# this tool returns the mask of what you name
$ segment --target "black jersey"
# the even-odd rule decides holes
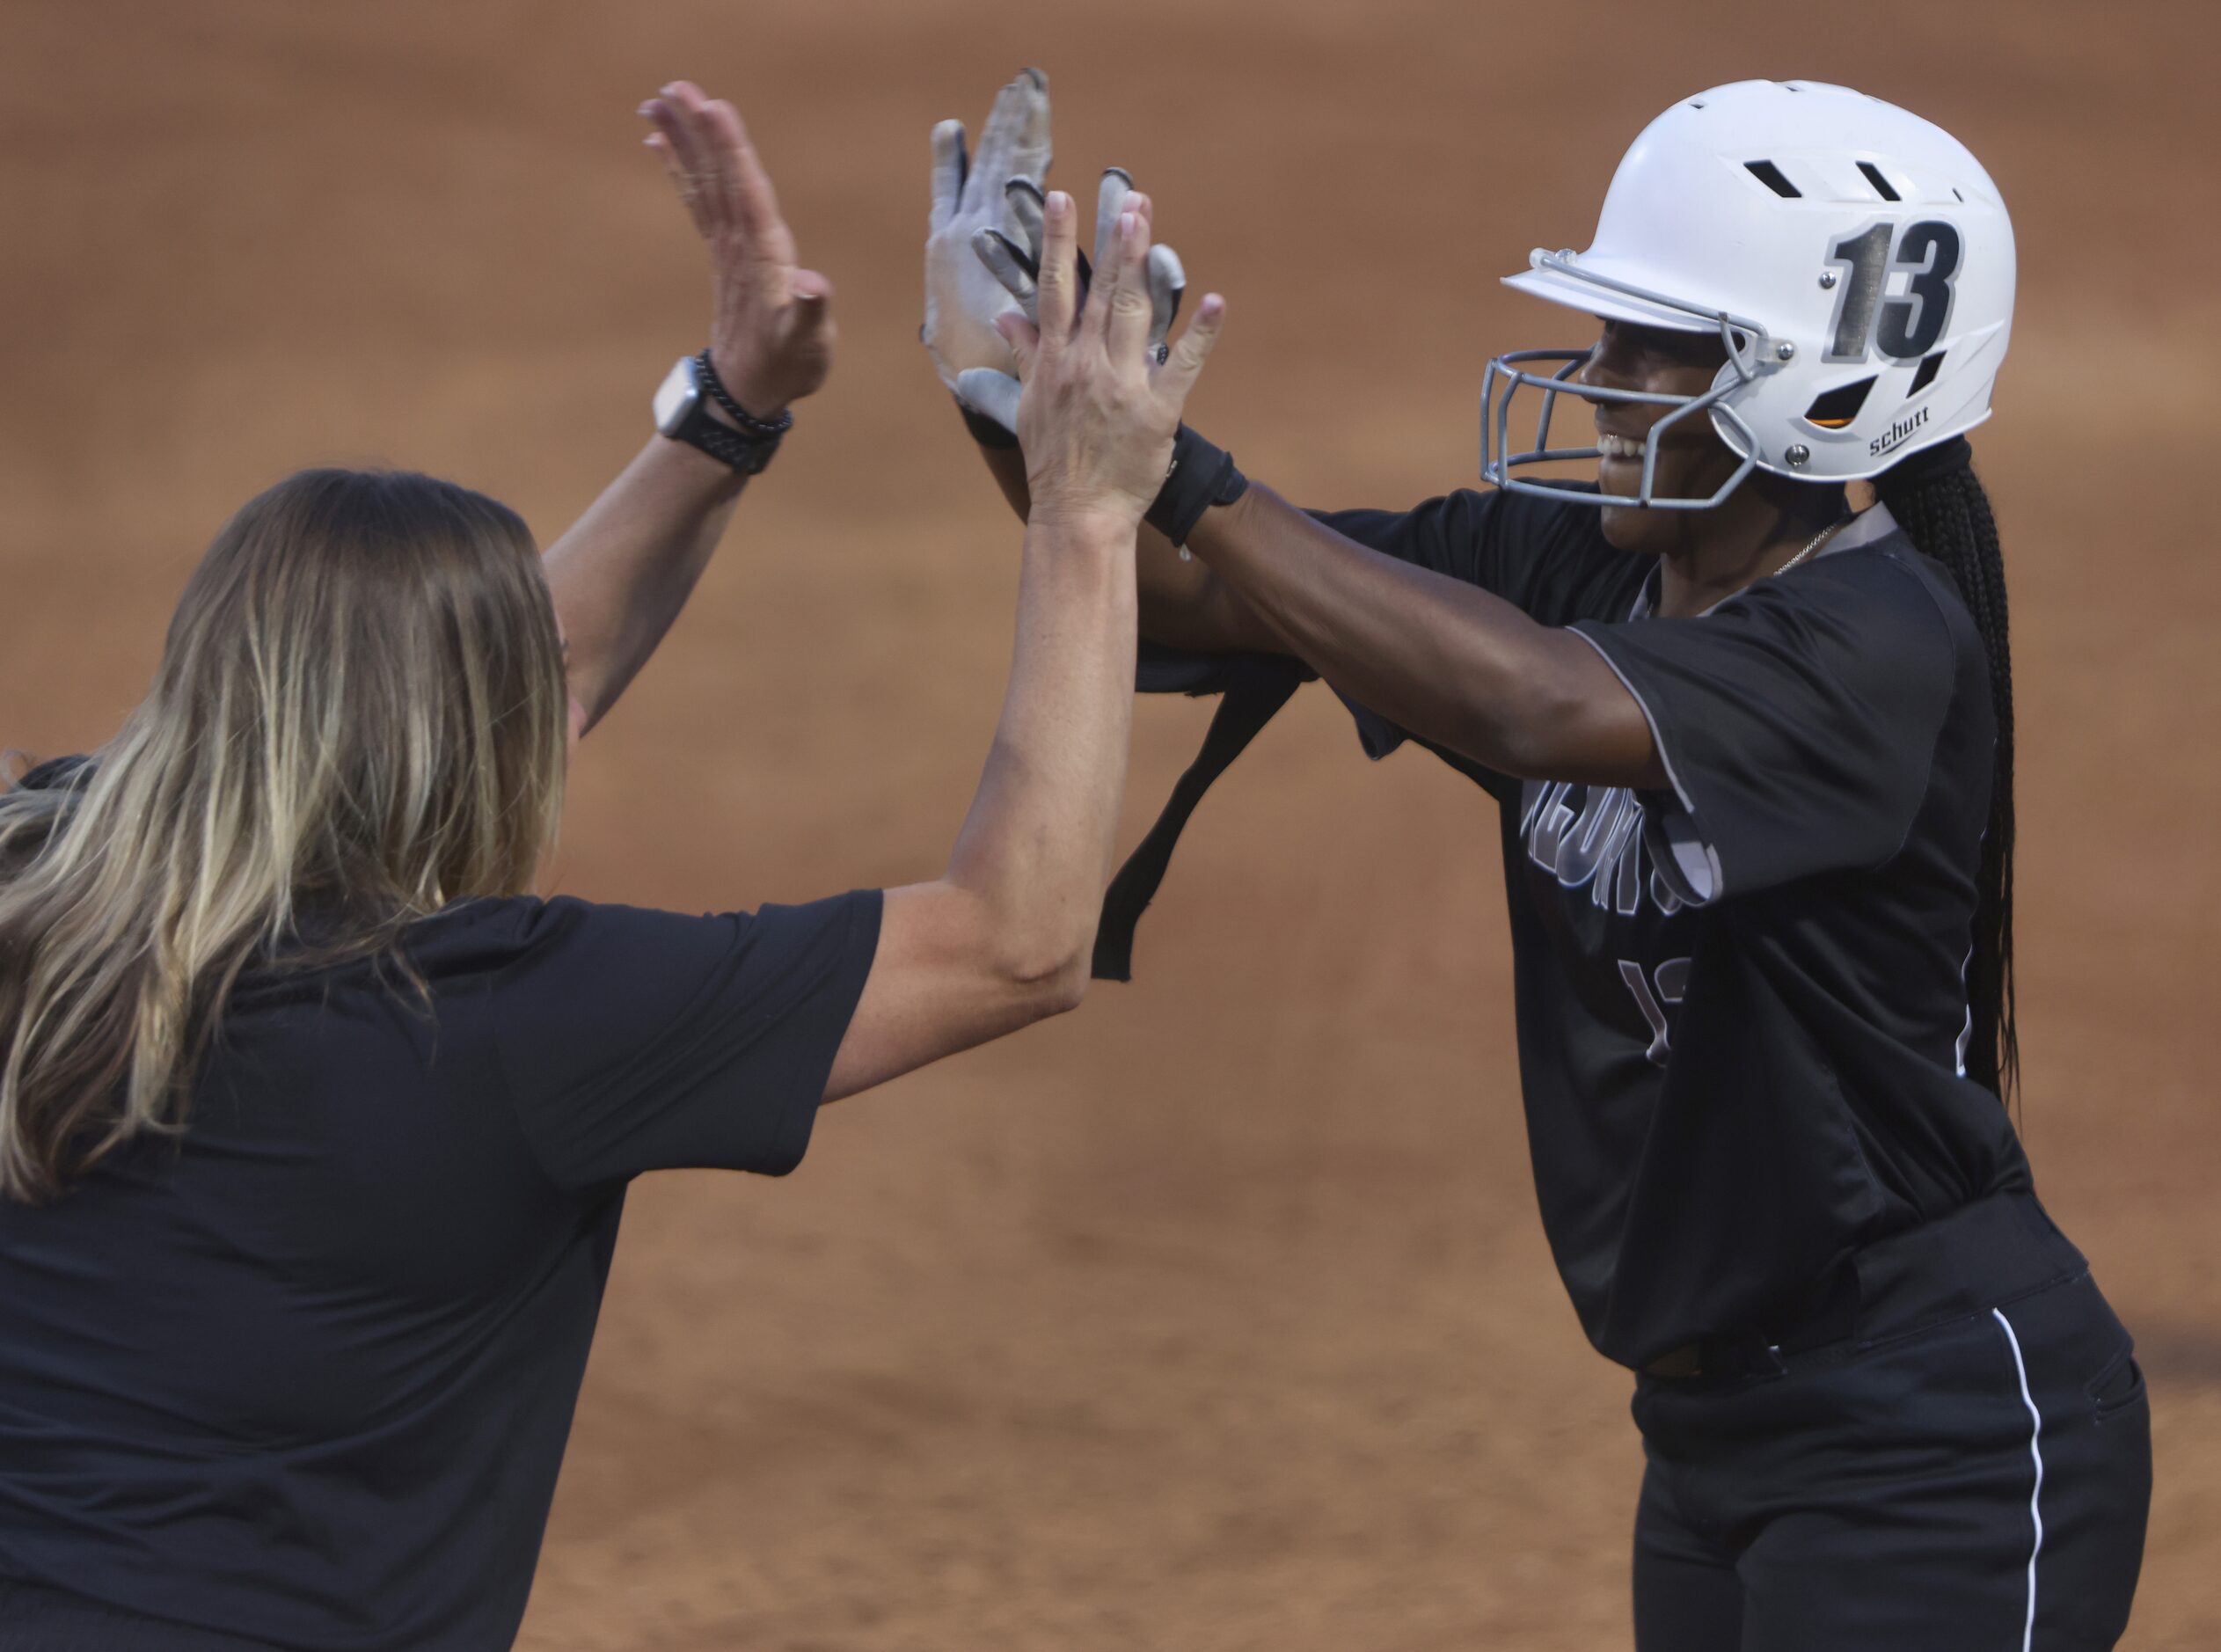
[[[1808,564],[1757,583],[1698,618],[1652,618],[1656,560],[1611,548],[1593,508],[1514,493],[1460,492],[1403,513],[1348,510],[1320,519],[1360,543],[1493,592],[1593,645],[1644,708],[1672,785],[1658,793],[1511,779],[1443,752],[1499,800],[1515,959],[1517,1037],[1531,1148],[1547,1238],[1585,1329],[1600,1351],[1633,1366],[1695,1338],[1785,1327],[1852,1249],[2030,1179],[2004,1107],[1962,1072],[1969,1017],[1964,986],[1996,734],[1983,644],[1947,575],[1910,545],[1881,507],[1865,512]],[[1406,735],[1363,706],[1352,706],[1369,753],[1383,757]]]
[[[12,1610],[11,1579],[133,1614],[65,1642],[101,1648],[228,1645],[391,1652],[508,1647],[522,1618],[632,1178],[651,1169],[693,1165],[783,1174],[804,1154],[825,1081],[875,955],[881,897],[869,891],[805,905],[704,917],[524,897],[461,903],[411,926],[402,943],[425,997],[371,960],[243,976],[179,1137],[139,1137],[43,1208],[0,1202],[0,1618]]]

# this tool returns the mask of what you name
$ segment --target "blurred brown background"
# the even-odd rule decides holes
[[[2214,1099],[2221,570],[2208,532],[2221,332],[2210,186],[2217,27],[2206,5],[1786,5],[1286,0],[1079,8],[922,2],[4,0],[0,22],[0,742],[48,754],[101,741],[142,689],[180,581],[227,510],[289,468],[330,459],[424,466],[501,494],[552,538],[643,439],[654,383],[705,327],[701,259],[631,112],[676,74],[735,99],[754,127],[807,260],[837,282],[843,355],[661,656],[579,759],[561,881],[586,895],[701,910],[919,878],[938,870],[983,758],[1005,671],[1017,541],[915,340],[929,124],[983,116],[995,85],[1028,61],[1054,76],[1061,183],[1087,197],[1103,164],[1132,167],[1197,282],[1230,294],[1231,325],[1194,411],[1250,471],[1312,504],[1402,504],[1472,479],[1480,365],[1497,348],[1582,340],[1578,322],[1496,287],[1533,245],[1582,244],[1620,150],[1674,97],[1750,74],[1845,80],[1938,119],[1985,158],[2017,216],[2023,296],[1996,420],[1976,437],[2013,568],[2022,759],[2020,903],[2026,1131],[2042,1190],[2139,1335],[2154,1397],[2159,1487],[2132,1647],[2204,1648],[2221,1641],[2221,1127]],[[1534,1213],[1517,1100],[1495,835],[1482,794],[1415,750],[1371,769],[1326,694],[1309,690],[1208,801],[1142,934],[1136,985],[1099,989],[1081,1014],[837,1108],[787,1183],[668,1175],[637,1188],[522,1644],[555,1648],[1589,1648],[1626,1641],[1626,1545],[1639,1457],[1624,1373],[1589,1352],[1551,1268]],[[1193,750],[1207,705],[1143,706],[1129,838]]]

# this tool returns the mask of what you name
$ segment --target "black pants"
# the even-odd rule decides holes
[[[1635,1525],[1634,1585],[1637,1652],[2064,1652],[2111,1648],[2126,1626],[2142,1556],[2151,1483],[2149,1408],[2130,1339],[2076,1253],[2028,1196],[1993,1199],[1857,1257],[1857,1328],[1842,1342],[1772,1358],[1728,1378],[1640,1379],[1633,1407],[1648,1459]]]

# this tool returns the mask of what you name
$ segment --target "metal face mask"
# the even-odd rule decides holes
[[[1684,396],[1567,384],[1591,357],[1595,347],[1582,350],[1533,349],[1501,354],[1487,363],[1481,396],[1481,477],[1500,488],[1592,506],[1702,510],[1720,505],[1757,466],[1757,444],[1749,427],[1724,398],[1757,378],[1768,344],[1764,329],[1749,319],[1712,311],[1580,268],[1570,250],[1550,254],[1538,249],[1531,257],[1531,267],[1678,312],[1715,327],[1728,355],[1712,389],[1699,396]],[[1559,483],[1515,476],[1513,471],[1560,460],[1594,460],[1603,457],[1598,446],[1552,448],[1549,433],[1560,395],[1569,393],[1585,402],[1663,406],[1673,408],[1645,433],[1640,486],[1633,496],[1574,491]],[[1710,497],[1659,497],[1655,491],[1656,448],[1661,435],[1686,418],[1707,412],[1742,460],[1737,469]],[[1533,449],[1513,452],[1508,429],[1513,399],[1521,387],[1531,387],[1541,394]],[[1557,370],[1545,376],[1518,364],[1559,362]]]

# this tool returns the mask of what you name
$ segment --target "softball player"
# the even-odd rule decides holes
[[[1414,738],[1478,782],[1501,809],[1523,1094],[1543,1218],[1561,1274],[1592,1343],[1632,1371],[1647,1461],[1633,1545],[1637,1645],[1667,1649],[2109,1647],[2125,1626],[2140,1561],[2150,1480],[2148,1407],[2129,1337],[2037,1198],[2006,1108],[2016,1067],[2012,1009],[2013,715],[1999,542],[1964,434],[1986,418],[2012,321],[2014,242],[1997,188],[1968,150],[1932,124],[1876,99],[1818,83],[1742,82],[1677,102],[1626,152],[1587,251],[1539,252],[1508,284],[1601,321],[1593,347],[1499,356],[1485,378],[1481,493],[1458,492],[1407,509],[1306,514],[1243,478],[1225,452],[1185,430],[1141,547],[1142,632],[1183,654],[1160,682],[1231,692],[1208,750],[1106,913],[1131,927],[1196,793],[1301,675],[1316,672],[1348,701],[1373,757]],[[955,374],[975,429],[1007,408],[1011,386],[983,359]],[[1594,408],[1596,438],[1554,445],[1552,417],[1574,398]],[[987,462],[1016,501],[1023,477],[990,431]],[[1538,464],[1593,459],[1593,483],[1538,479]],[[1520,394],[1539,416],[1531,446],[1509,441]],[[1878,501],[1853,515],[1845,484],[1870,480]]]

